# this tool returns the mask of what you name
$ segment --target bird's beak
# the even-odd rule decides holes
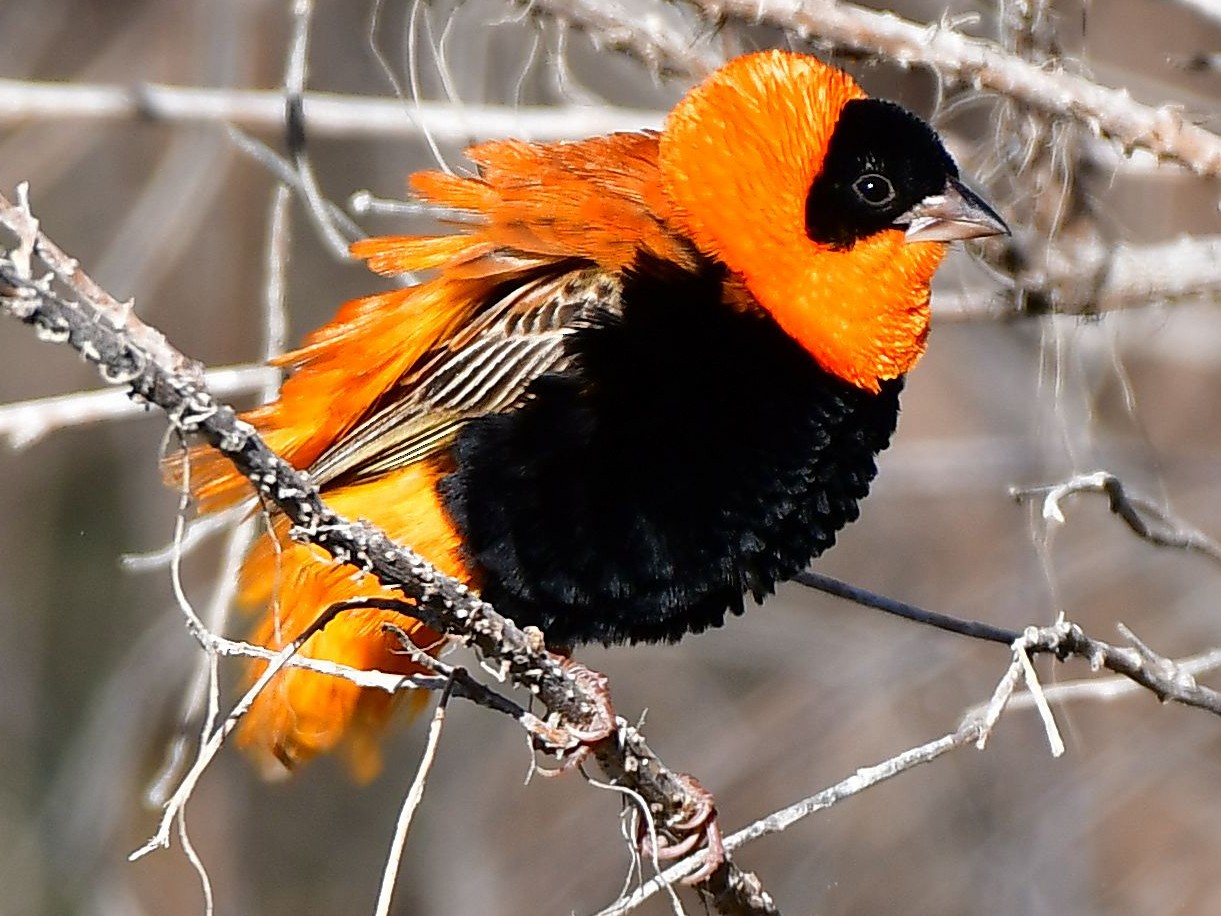
[[[896,227],[905,228],[905,242],[932,241],[947,242],[1010,234],[1009,228],[1000,216],[981,198],[952,176],[941,193],[924,198],[895,221]]]

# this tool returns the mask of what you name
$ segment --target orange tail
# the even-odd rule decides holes
[[[320,753],[340,748],[357,780],[371,779],[381,768],[377,736],[398,704],[397,698],[374,689],[360,688],[346,680],[297,668],[281,671],[260,694],[239,727],[237,743],[251,751],[266,776],[278,775]],[[262,539],[251,553],[242,571],[241,603],[267,609],[253,633],[252,640],[275,650],[303,632],[325,608],[336,602],[361,597],[395,597],[374,578],[337,563],[318,548],[294,543],[286,537],[286,523],[281,519],[274,536]],[[327,492],[328,504],[349,518],[373,515],[392,538],[414,547],[447,574],[469,579],[459,556],[459,539],[445,517],[434,487],[441,469],[433,462],[422,462],[369,482]],[[409,633],[414,644],[435,655],[443,637],[411,618],[387,610],[345,611],[304,644],[300,654],[353,667],[409,675],[423,670],[405,654],[394,635],[383,632],[383,624],[391,624]],[[408,694],[407,706],[418,709],[427,699],[422,692]],[[248,677],[252,681],[263,668],[254,665]]]
[[[620,135],[573,145],[483,144],[470,152],[484,172],[478,178],[423,174],[413,180],[422,197],[472,213],[461,233],[444,237],[367,239],[353,245],[352,252],[382,274],[435,270],[434,278],[416,287],[390,291],[347,303],[330,323],[310,334],[299,349],[275,361],[292,371],[277,400],[244,414],[274,451],[299,468],[309,468],[329,446],[340,440],[430,352],[460,331],[504,284],[557,260],[584,258],[611,267],[629,264],[639,248],[682,263],[690,252],[657,221],[661,189],[656,177],[656,136]],[[240,725],[238,739],[273,774],[332,748],[343,747],[356,775],[369,778],[380,765],[375,735],[396,704],[391,697],[337,678],[292,668],[275,676]],[[266,610],[253,639],[277,649],[299,635],[334,601],[388,594],[376,581],[288,539],[283,519],[252,551],[242,572],[242,603]],[[470,583],[457,538],[435,492],[442,465],[429,459],[353,486],[324,486],[324,499],[346,518],[368,518],[398,542],[412,546],[443,571]],[[304,645],[303,654],[352,666],[408,674],[419,670],[381,628],[387,622],[409,631],[415,644],[435,652],[439,636],[409,618],[386,611],[362,610],[343,613]],[[201,446],[190,451],[190,484],[203,513],[234,505],[253,495],[248,485],[217,452]],[[609,156],[632,167],[602,172],[589,166]],[[167,476],[181,480],[185,462],[171,457]],[[264,668],[252,665],[251,680]]]
[[[244,414],[274,451],[299,468],[306,468],[365,414],[417,361],[471,317],[495,279],[464,280],[441,277],[417,287],[395,290],[347,303],[333,321],[309,335],[300,348],[276,361],[294,370],[283,386],[279,399]],[[323,674],[290,668],[277,675],[260,695],[239,727],[237,741],[254,755],[267,775],[274,776],[332,748],[342,748],[356,778],[370,779],[381,767],[377,734],[398,703],[390,695]],[[242,569],[241,604],[264,613],[251,638],[274,650],[296,638],[333,602],[368,596],[395,597],[372,578],[334,561],[320,550],[291,542],[284,518],[277,519],[274,531],[253,547]],[[469,582],[457,541],[434,488],[443,469],[437,461],[425,461],[358,485],[326,487],[324,499],[346,518],[368,518],[399,543],[412,546],[444,572]],[[420,670],[381,627],[388,622],[410,633],[416,645],[435,653],[441,637],[411,618],[388,611],[359,610],[343,613],[306,643],[301,654],[359,668],[412,675]],[[206,446],[192,448],[188,457],[191,488],[203,513],[240,503],[254,492],[223,456]],[[376,260],[380,269],[418,270],[422,255],[399,240],[369,240],[359,246],[359,255]],[[180,455],[166,460],[166,477],[180,482],[186,465]],[[264,669],[259,662],[251,666],[248,684]]]

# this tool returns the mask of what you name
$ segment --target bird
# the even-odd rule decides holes
[[[965,185],[937,133],[920,118],[893,102],[868,97],[849,74],[810,55],[773,49],[734,58],[688,92],[657,131],[624,132],[566,142],[487,141],[469,148],[470,173],[423,171],[410,178],[415,195],[462,220],[448,234],[370,238],[352,244],[352,254],[382,276],[425,275],[424,280],[354,300],[275,364],[289,371],[277,400],[243,414],[272,449],[311,477],[330,506],[345,517],[367,519],[468,585],[518,626],[538,627],[548,647],[567,653],[586,643],[670,642],[724,623],[807,567],[857,514],[896,426],[903,379],[927,348],[931,280],[951,242],[1007,233],[1002,217]],[[268,775],[284,774],[323,752],[338,750],[360,780],[379,772],[381,735],[399,703],[383,692],[299,668],[279,672],[242,719],[237,738]],[[275,514],[241,569],[240,601],[262,613],[251,638],[274,650],[286,645],[336,602],[387,596],[380,583],[291,538],[287,520]],[[422,668],[385,626],[393,623],[426,653],[437,653],[445,638],[419,622],[381,606],[339,614],[300,653],[357,668],[412,674]],[[240,503],[252,490],[219,454],[200,446],[191,452],[190,482],[201,513]]]

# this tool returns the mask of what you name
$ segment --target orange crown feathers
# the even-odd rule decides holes
[[[867,390],[878,391],[880,381],[904,374],[924,351],[928,325],[928,285],[946,247],[939,243],[904,244],[902,230],[886,230],[855,246],[849,255],[808,239],[805,228],[805,197],[819,171],[838,118],[847,101],[866,97],[850,76],[811,57],[783,51],[767,51],[735,59],[689,93],[670,114],[661,137],[660,160],[664,186],[672,202],[672,221],[705,254],[720,260],[741,276],[757,302],[827,370]]]

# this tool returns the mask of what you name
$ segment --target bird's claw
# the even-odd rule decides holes
[[[721,831],[718,823],[714,796],[689,774],[676,774],[676,778],[681,781],[691,802],[677,815],[682,819],[669,821],[661,827],[665,833],[659,831],[652,835],[645,830],[642,820],[639,842],[642,854],[650,858],[655,857],[660,861],[671,861],[683,858],[703,844],[703,860],[699,868],[682,879],[685,884],[695,885],[707,880],[726,859]]]
[[[548,777],[560,775],[579,767],[588,756],[593,746],[617,733],[618,727],[605,676],[569,658],[563,658],[561,664],[581,689],[581,694],[593,704],[593,709],[587,713],[587,721],[584,725],[552,724],[531,715],[524,724],[533,737],[536,748],[556,756],[559,763],[554,769],[538,769],[539,774]]]

